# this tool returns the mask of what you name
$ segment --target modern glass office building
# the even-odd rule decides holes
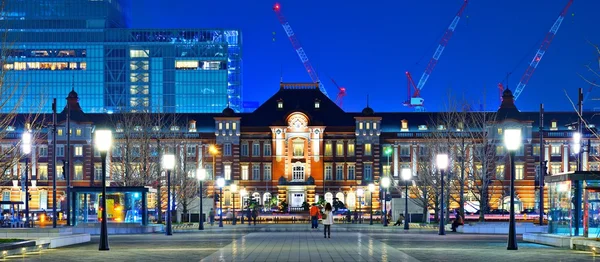
[[[5,84],[18,87],[18,91],[3,110],[8,110],[16,106],[21,113],[51,110],[52,98],[57,98],[59,109],[64,106],[66,94],[73,88],[78,92],[84,112],[150,111],[155,112],[220,112],[228,103],[233,110],[241,111],[242,101],[242,64],[241,35],[238,30],[210,29],[127,29],[127,2],[114,0],[8,0],[0,26],[9,28],[6,41],[2,48],[2,69],[5,74]]]

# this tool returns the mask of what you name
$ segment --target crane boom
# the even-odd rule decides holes
[[[539,63],[548,49],[551,43],[562,23],[568,10],[572,4],[574,0],[569,0],[569,1],[564,8],[555,22],[552,26],[549,31],[546,35],[539,49],[538,49],[529,66],[523,75],[513,94],[515,100],[520,96],[527,84],[531,78]]]
[[[468,5],[468,0],[464,0],[463,4],[450,24],[446,30],[437,48],[429,62],[425,70],[418,83],[416,85],[410,73],[411,72],[405,72],[408,80],[408,100],[402,104],[406,105],[404,106],[414,107],[416,111],[424,111],[423,105],[424,99],[420,97],[420,93],[434,69],[453,34],[467,5]],[[411,89],[414,89],[414,92],[411,97]]]
[[[421,77],[417,85],[417,90],[422,90],[425,84],[430,76],[445,48],[453,34],[458,23],[468,3],[468,0],[465,0],[463,4],[448,28],[447,29],[444,34],[433,56],[430,60],[427,66],[425,71]]]
[[[295,34],[285,16],[281,13],[281,9],[280,4],[276,3],[273,8],[274,12],[276,13],[277,17],[293,46],[305,68],[311,79],[315,83],[319,83],[319,88],[321,92],[328,96],[326,90],[320,81],[318,76],[316,72],[312,66],[306,54],[298,40]]]

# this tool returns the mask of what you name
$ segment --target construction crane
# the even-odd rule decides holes
[[[574,0],[569,0],[557,19],[547,34],[529,65],[529,66],[521,78],[519,83],[513,92],[514,100],[518,99],[518,98],[523,91],[527,84],[531,78],[539,63],[548,49],[551,43],[562,23],[568,10],[572,4]]]
[[[338,89],[338,92],[335,103],[341,108],[343,108],[343,99],[346,95],[346,88],[338,85],[332,77],[331,80]]]
[[[408,91],[408,99],[403,104],[406,106],[411,107],[415,109],[415,111],[425,111],[424,106],[423,108],[424,99],[422,98],[420,93],[431,74],[445,48],[453,34],[460,19],[468,3],[468,0],[464,0],[464,2],[460,9],[445,32],[435,52],[429,62],[426,68],[417,85],[416,86],[410,73],[407,70],[406,74],[408,82],[407,93]],[[414,90],[414,92],[411,97],[411,90]]]
[[[281,12],[281,7],[279,3],[274,3],[273,10],[276,14],[278,19],[287,35],[305,68],[313,82],[319,84],[319,88],[322,93],[328,96],[326,89],[324,87],[320,81],[318,76],[316,72],[312,66],[307,56],[297,38],[294,32],[286,19]]]
[[[584,103],[584,105],[587,100],[588,102],[589,97],[592,92],[594,88],[597,84],[596,85],[597,80],[596,80],[591,83],[590,82],[590,86],[586,92],[583,100]]]

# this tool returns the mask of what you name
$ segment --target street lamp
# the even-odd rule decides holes
[[[445,209],[444,204],[445,203],[444,196],[444,172],[445,170],[448,166],[448,155],[446,154],[438,154],[436,159],[437,167],[440,171],[441,175],[441,202],[439,230],[438,234],[441,235],[445,235],[445,230],[444,213]]]
[[[217,180],[217,186],[218,186],[220,191],[219,200],[220,207],[219,216],[220,220],[219,221],[219,227],[223,227],[223,214],[222,205],[223,199],[222,190],[225,185],[225,181],[223,177],[219,177]]]
[[[362,188],[358,188],[357,191],[357,195],[359,202],[359,210],[358,208],[359,214],[359,224],[362,224],[362,204],[361,200],[364,194],[364,190]]]
[[[32,137],[31,133],[28,130],[23,133],[22,138],[22,152],[25,156],[25,170],[22,181],[23,181],[25,193],[25,209],[26,227],[29,227],[29,196],[28,187],[29,159],[31,151],[31,147]]]
[[[403,168],[401,172],[402,179],[405,181],[405,216],[404,214],[405,219],[404,224],[404,228],[405,230],[409,230],[409,226],[408,221],[409,221],[408,202],[409,195],[408,192],[408,181],[411,179],[412,175],[411,169],[407,168]]]
[[[371,183],[370,185],[369,183],[369,191],[371,195],[371,200],[369,204],[369,225],[373,225],[373,191],[375,191],[375,184]]]
[[[510,183],[510,211],[509,228],[509,232],[507,250],[518,250],[516,235],[515,214],[514,203],[515,191],[514,187],[515,179],[515,169],[514,160],[516,151],[521,145],[522,140],[521,135],[521,129],[505,129],[504,132],[504,142],[506,147],[509,152],[510,158],[511,176]],[[540,212],[540,216],[542,216],[544,212]]]
[[[171,170],[173,170],[175,165],[175,156],[172,154],[165,154],[162,158],[162,168],[166,170],[167,172],[167,212],[166,219],[167,217],[166,231],[166,235],[172,235],[172,228],[171,223],[172,225],[171,212],[172,203],[171,198],[171,182],[170,178],[171,174]]]
[[[242,201],[244,198],[247,194],[247,192],[245,188],[242,188],[240,191],[240,196],[242,197]],[[243,208],[245,203],[243,202],[241,202],[241,207],[240,209],[242,213],[241,214],[241,219],[243,225],[244,223]],[[250,217],[248,217],[248,224],[250,224]]]
[[[204,228],[203,221],[204,223],[203,214],[203,182],[206,178],[206,171],[204,168],[200,168],[198,169],[197,170],[197,178],[199,182],[199,226],[198,230],[204,230]]]
[[[385,174],[383,175],[389,175],[391,169],[390,162],[390,156],[392,155],[393,151],[391,147],[386,147],[384,151],[384,155],[388,156],[387,157],[387,170]]]
[[[231,184],[230,187],[231,192],[233,201],[232,206],[233,206],[232,210],[233,216],[232,221],[232,225],[236,225],[235,205],[235,194],[237,190],[237,185],[235,184]]]
[[[99,248],[100,251],[106,251],[110,250],[108,240],[107,220],[106,199],[106,159],[108,151],[112,145],[112,132],[109,130],[96,130],[94,140],[96,149],[100,152],[102,173],[102,187],[101,210],[101,230]]]
[[[384,209],[383,222],[383,226],[386,227],[388,226],[387,215],[387,209],[386,205],[387,199],[386,200],[388,187],[389,187],[391,182],[389,177],[387,176],[386,176],[381,179],[381,185],[384,189],[384,195],[383,199],[384,203]]]

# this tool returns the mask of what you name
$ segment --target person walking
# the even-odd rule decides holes
[[[333,218],[332,207],[330,203],[327,203],[325,207],[325,209],[322,215],[322,220],[324,227],[324,238],[330,238],[331,233],[331,226],[333,223]]]
[[[254,226],[256,225],[258,214],[258,207],[255,207],[252,213],[253,223],[254,221]]]
[[[311,229],[318,229],[318,218],[320,213],[319,209],[316,204],[317,203],[313,203],[311,207],[309,212],[311,217]]]
[[[214,224],[215,217],[215,213],[213,208],[211,208],[208,214],[211,226],[215,225]]]

